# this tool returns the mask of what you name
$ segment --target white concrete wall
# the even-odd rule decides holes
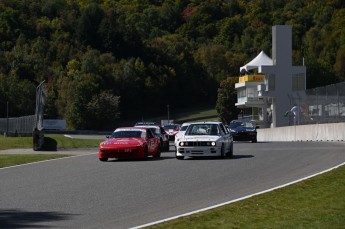
[[[263,141],[261,142],[268,141],[345,141],[345,123],[332,123],[328,124],[322,124],[306,125],[292,126],[272,128],[262,129],[257,129],[258,135],[258,141]]]

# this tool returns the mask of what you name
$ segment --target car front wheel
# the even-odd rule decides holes
[[[233,157],[233,144],[232,142],[229,148],[229,152],[228,152],[227,156],[232,157]]]
[[[221,148],[221,158],[224,158],[225,156],[225,150],[224,147],[225,149],[224,145],[224,143]]]
[[[169,150],[169,140],[166,144],[165,151],[169,152],[170,148]]]
[[[178,156],[177,154],[177,150],[175,153],[176,159],[181,160],[185,159],[184,158],[184,156]]]
[[[144,158],[142,159],[146,160],[148,156],[148,149],[149,148],[145,147],[144,152]]]

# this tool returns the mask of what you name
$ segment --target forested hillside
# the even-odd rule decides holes
[[[65,118],[70,129],[106,129],[125,119],[140,119],[156,114],[166,113],[167,104],[174,109],[206,104],[215,106],[217,98],[217,90],[221,82],[230,77],[238,76],[239,68],[263,50],[271,57],[271,33],[273,25],[292,25],[293,39],[293,64],[301,65],[304,58],[307,69],[307,87],[311,88],[345,80],[345,0],[175,0],[0,0],[0,117],[6,117],[6,104],[8,100],[11,117],[34,114],[35,108],[35,89],[40,82],[46,80],[49,97],[46,106],[46,115],[50,118]]]

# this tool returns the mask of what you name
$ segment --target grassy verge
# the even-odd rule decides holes
[[[216,120],[220,120],[219,119],[216,109],[211,107],[192,107],[190,108],[189,108],[174,110],[174,108],[170,109],[170,115],[169,119],[174,121],[176,123],[191,122]],[[152,117],[148,117],[144,118],[144,121],[154,121],[160,123],[162,119],[163,120],[167,120],[167,114],[165,115],[158,116]],[[122,122],[121,126],[129,126],[134,125],[137,121],[142,121],[142,117],[134,120],[127,120]]]
[[[211,210],[178,219],[150,227],[148,228],[172,228],[177,229],[192,228],[196,229],[201,228],[290,228],[345,228],[345,165],[330,172],[295,184],[287,187],[257,196],[238,202]]]
[[[59,158],[66,157],[70,156],[71,155],[63,154],[23,154],[17,155],[19,154],[14,154],[8,155],[10,154],[3,154],[5,155],[0,154],[0,168],[29,163],[34,162]]]
[[[73,139],[62,136],[64,135],[54,134],[46,134],[45,137],[45,146],[48,150],[52,150],[60,148],[73,148],[94,147],[98,147],[101,140],[93,139]],[[33,146],[33,141],[32,137],[8,137],[0,136],[0,150],[20,148],[32,148]]]
[[[219,120],[219,118],[216,109],[202,109],[204,110],[200,110],[197,112],[192,112],[194,113],[188,112],[189,111],[179,113],[176,117],[175,121],[179,123],[188,122],[206,121],[210,121]]]

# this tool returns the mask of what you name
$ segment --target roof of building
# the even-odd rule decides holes
[[[245,65],[240,68],[240,72],[242,72],[242,70],[244,70],[248,71],[253,69],[257,69],[260,66],[264,66],[262,65],[268,66],[272,66],[273,64],[273,63],[272,59],[265,54],[264,51],[261,51],[254,59]]]

